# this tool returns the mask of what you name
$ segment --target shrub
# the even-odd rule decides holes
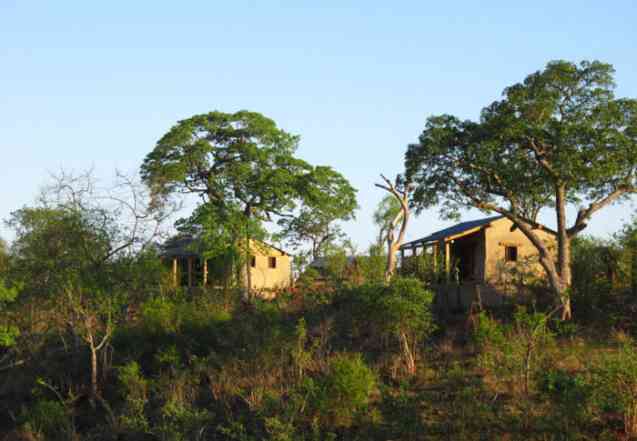
[[[593,370],[596,400],[599,405],[603,410],[616,411],[622,413],[626,434],[630,436],[637,436],[637,349],[632,341],[628,340],[622,343],[617,350],[603,355]]]
[[[148,421],[145,415],[145,407],[148,397],[148,382],[143,376],[137,363],[133,361],[123,366],[118,369],[118,377],[120,385],[120,393],[124,401],[124,405],[119,416],[119,429],[128,432],[139,432],[144,433],[149,432],[150,429]]]
[[[164,297],[156,297],[149,300],[142,305],[142,311],[143,325],[147,332],[154,334],[173,333],[177,332],[179,324],[177,310],[175,302]]]
[[[418,279],[395,277],[389,285],[381,284],[366,284],[343,291],[339,295],[338,305],[341,316],[340,324],[342,328],[342,333],[349,332],[355,336],[365,336],[377,346],[389,346],[400,353],[408,373],[415,374],[418,349],[423,341],[430,337],[436,328],[431,310],[433,299],[433,293],[425,289]]]
[[[484,314],[480,314],[473,339],[478,343],[479,352],[478,362],[481,367],[494,374],[496,381],[507,381],[511,387],[517,384],[522,384],[524,394],[528,395],[533,375],[540,370],[542,362],[547,355],[547,349],[553,345],[555,339],[547,326],[549,316],[542,313],[528,313],[524,307],[519,307],[514,315],[514,322],[507,326],[499,324]]]
[[[592,387],[587,377],[581,373],[574,373],[559,369],[550,369],[541,375],[539,383],[541,391],[547,396],[561,418],[559,420],[560,429],[569,432],[575,430],[575,426],[584,423],[588,420],[587,416]],[[552,414],[552,420],[557,419]]]
[[[44,435],[45,439],[50,440],[65,440],[72,437],[73,430],[71,422],[63,404],[58,401],[39,399],[31,408],[28,414],[25,418],[25,426],[37,433]]]
[[[320,391],[317,396],[316,404],[321,414],[337,427],[349,427],[357,413],[368,407],[370,397],[376,386],[376,378],[373,372],[364,362],[359,353],[353,356],[345,355],[339,355],[330,360],[329,371],[322,380]]]
[[[171,400],[164,404],[161,409],[161,421],[157,429],[160,440],[171,441],[182,441],[189,440],[196,441],[204,439],[207,426],[211,422],[212,416],[206,409],[197,409],[185,403],[180,402],[177,400]]]
[[[413,375],[416,370],[416,359],[418,347],[425,339],[429,338],[436,328],[431,310],[431,305],[433,301],[433,293],[425,289],[419,280],[411,278],[395,278],[385,290],[383,295],[379,300],[379,323],[386,332],[394,337],[400,343],[403,356],[408,372]]]

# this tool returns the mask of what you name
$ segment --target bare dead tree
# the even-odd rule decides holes
[[[409,184],[405,182],[401,176],[397,175],[393,183],[381,173],[381,178],[384,182],[384,184],[375,183],[375,186],[384,190],[391,194],[400,204],[400,210],[391,221],[385,230],[384,235],[384,239],[387,245],[387,262],[385,274],[385,281],[389,282],[394,274],[396,267],[396,255],[404,241],[407,227],[410,215],[409,200],[411,189]]]
[[[93,170],[89,170],[76,174],[62,170],[58,173],[50,175],[52,183],[44,187],[39,198],[42,205],[51,208],[62,208],[81,213],[91,219],[91,227],[110,238],[110,248],[94,258],[97,265],[123,253],[136,253],[150,246],[168,234],[167,227],[171,218],[181,209],[181,204],[168,198],[159,199],[151,197],[148,188],[132,176],[116,170],[113,182],[106,186],[100,186]]]

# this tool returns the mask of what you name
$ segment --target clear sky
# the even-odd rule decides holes
[[[47,174],[60,168],[80,170],[93,166],[101,176],[110,176],[115,168],[134,172],[160,136],[178,120],[215,109],[230,112],[247,108],[273,118],[282,128],[302,136],[299,155],[314,164],[329,164],[344,174],[359,190],[360,208],[358,220],[345,228],[362,249],[376,235],[370,215],[383,194],[372,186],[380,171],[390,176],[401,171],[406,144],[415,141],[428,114],[452,113],[464,118],[475,118],[483,106],[498,98],[503,88],[520,80],[553,59],[598,59],[615,65],[618,96],[637,97],[637,3],[633,1],[451,1],[447,2],[303,1],[200,1],[56,1],[0,0],[0,218],[6,219],[11,211],[31,203],[39,187],[46,182]],[[636,209],[628,204],[605,210],[591,224],[588,232],[604,237],[620,228]],[[412,239],[447,225],[433,210],[418,217],[407,234]],[[9,231],[2,225],[0,236],[10,237]],[[465,219],[481,216],[470,212]]]

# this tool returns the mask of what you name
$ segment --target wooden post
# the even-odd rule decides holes
[[[434,243],[432,247],[432,261],[434,274],[436,274],[437,270],[438,256],[439,252],[439,248],[438,243]]]
[[[203,284],[204,288],[207,284],[208,280],[208,260],[204,258],[203,263]]]
[[[450,281],[451,273],[451,245],[450,241],[446,241],[444,242],[445,250],[444,254],[445,264],[445,272],[447,283],[451,282]]]
[[[190,289],[193,285],[192,283],[193,281],[193,261],[192,257],[188,257],[188,286]]]
[[[173,284],[175,288],[178,286],[178,260],[175,256],[172,261],[172,274]]]

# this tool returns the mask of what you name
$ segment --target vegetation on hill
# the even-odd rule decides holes
[[[363,256],[350,250],[337,222],[353,218],[357,194],[344,177],[330,168],[312,166],[294,156],[297,139],[255,112],[211,113],[181,121],[159,141],[141,168],[145,187],[122,175],[110,190],[99,187],[90,175],[58,175],[34,205],[16,210],[6,222],[16,234],[10,246],[0,241],[0,440],[54,440],[421,440],[608,440],[637,438],[637,220],[606,241],[577,234],[600,207],[632,191],[636,142],[635,101],[613,99],[611,67],[600,63],[569,64],[558,61],[506,91],[506,98],[485,110],[481,123],[461,122],[452,117],[432,117],[418,145],[411,147],[407,158],[408,174],[384,183],[395,198],[384,200],[375,214],[380,239]],[[490,208],[507,216],[523,231],[544,228],[534,217],[542,206],[556,208],[560,243],[557,258],[543,266],[559,280],[534,278],[524,287],[532,296],[509,296],[498,308],[486,309],[477,301],[467,310],[441,309],[436,287],[444,278],[427,253],[403,262],[397,270],[386,252],[402,242],[413,188],[416,209],[442,200],[447,214],[464,205]],[[164,225],[179,204],[178,193],[199,193],[203,202],[178,227],[198,234],[212,256],[242,259],[244,239],[266,237],[265,221],[278,221],[281,238],[296,246],[306,245],[321,264],[303,268],[294,286],[267,300],[257,297],[241,274],[232,274],[225,283],[187,289],[177,287],[158,247]],[[566,203],[589,202],[568,230],[560,219]]]

